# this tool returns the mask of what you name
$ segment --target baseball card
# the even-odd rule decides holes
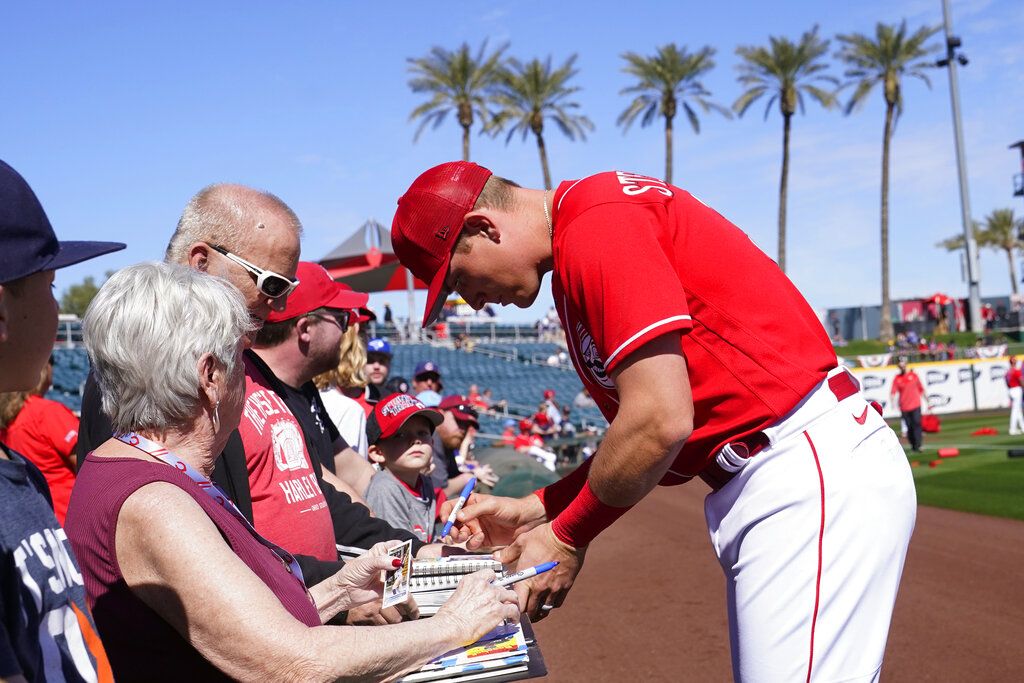
[[[390,557],[398,557],[401,561],[401,566],[392,571],[384,572],[383,608],[386,608],[396,604],[407,602],[409,590],[409,578],[411,574],[412,551],[411,540],[408,540],[402,544],[387,551]]]

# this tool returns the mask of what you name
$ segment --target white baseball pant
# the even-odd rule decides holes
[[[726,485],[706,496],[705,512],[712,543],[726,576],[734,678],[741,681],[869,681],[878,680],[894,603],[916,515],[916,493],[910,467],[897,437],[859,392],[839,401],[825,381],[789,414],[764,432],[770,445],[752,457],[738,462],[742,467]]]

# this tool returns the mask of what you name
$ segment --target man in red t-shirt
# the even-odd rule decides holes
[[[610,424],[599,450],[568,477],[521,500],[473,495],[460,514],[455,541],[509,546],[495,555],[519,570],[557,559],[557,568],[515,585],[526,611],[535,619],[561,604],[580,569],[588,543],[657,485],[679,484],[699,476],[713,487],[705,503],[709,531],[727,582],[735,676],[740,679],[846,679],[878,673],[916,508],[914,483],[897,437],[861,395],[855,378],[840,366],[820,321],[790,281],[740,230],[683,190],[649,177],[614,171],[560,184],[554,192],[522,188],[468,162],[451,162],[424,172],[399,201],[391,239],[398,258],[429,286],[424,323],[433,322],[449,291],[457,291],[477,310],[490,303],[527,307],[536,300],[543,275],[551,271],[553,298],[575,369]]]
[[[922,443],[922,427],[921,423],[922,405],[922,396],[927,403],[928,399],[923,385],[918,375],[907,367],[907,361],[906,357],[899,357],[898,364],[900,372],[894,379],[891,391],[891,396],[899,395],[898,403],[907,429],[907,435],[913,452],[920,452]]]

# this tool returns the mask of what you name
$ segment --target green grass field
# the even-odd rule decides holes
[[[1011,436],[1007,434],[1008,416],[1004,411],[956,416],[941,416],[941,432],[925,434],[922,453],[911,453],[905,444],[911,463],[919,463],[912,467],[920,504],[1015,519],[1024,521],[1024,458],[1008,458],[1007,451],[1012,448],[1024,448],[1024,436]],[[940,458],[937,452],[939,448],[959,448],[957,457]],[[996,429],[997,435],[972,436],[972,432],[985,427]],[[898,420],[889,422],[898,432],[900,428]],[[930,467],[932,461],[940,461],[936,467]]]

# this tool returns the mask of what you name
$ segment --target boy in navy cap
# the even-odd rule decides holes
[[[83,580],[65,536],[55,517],[45,479],[35,466],[0,442],[0,514],[5,522],[0,527],[0,646],[0,679],[87,681],[112,680],[110,668],[87,606]],[[15,170],[0,160],[0,312],[0,392],[27,391],[34,387],[51,352],[58,325],[58,307],[51,291],[55,270],[126,247],[123,243],[103,242],[58,241],[34,192]]]

